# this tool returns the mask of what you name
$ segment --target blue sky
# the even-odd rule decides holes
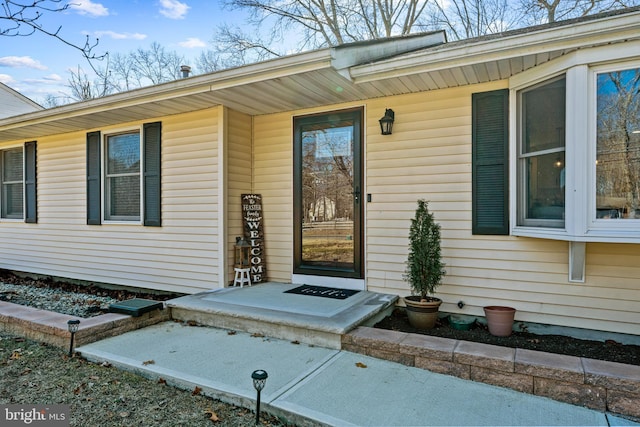
[[[245,16],[239,11],[223,10],[221,2],[215,0],[71,0],[68,11],[44,14],[39,22],[47,29],[54,30],[61,26],[60,34],[66,39],[76,44],[83,45],[87,34],[94,40],[97,36],[100,41],[95,53],[118,52],[125,54],[140,47],[146,49],[154,42],[158,42],[168,50],[174,50],[188,58],[196,58],[202,50],[208,49],[218,25],[223,22],[241,25]],[[55,39],[41,34],[34,34],[28,37],[0,37],[0,81],[38,102],[42,103],[47,94],[55,94],[67,90],[65,86],[70,75],[68,69],[76,69],[79,64],[84,69],[90,68],[79,52]]]

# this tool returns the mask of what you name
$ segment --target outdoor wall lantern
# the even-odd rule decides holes
[[[253,382],[253,387],[257,390],[256,413],[256,425],[259,425],[260,411],[260,403],[261,391],[264,387],[268,376],[267,372],[263,370],[256,370],[251,375]]]
[[[70,320],[67,322],[68,328],[69,333],[70,331],[70,340],[69,357],[73,357],[73,352],[74,336],[76,332],[77,332],[79,328],[80,320],[75,319],[77,320]]]
[[[392,129],[394,121],[395,114],[392,109],[386,109],[385,114],[379,121],[381,129],[381,135],[388,135],[392,134]]]
[[[234,267],[244,269],[249,267],[249,262],[251,246],[243,237],[236,237],[236,243],[234,246]]]

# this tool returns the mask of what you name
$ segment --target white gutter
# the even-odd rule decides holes
[[[489,37],[485,40],[472,40],[451,43],[398,57],[369,64],[352,67],[350,71],[351,79],[356,83],[364,83],[385,79],[472,65],[485,62],[508,59],[525,55],[532,55],[562,50],[584,47],[586,41],[595,44],[604,44],[632,39],[640,39],[640,11],[590,21],[576,22],[562,26],[546,28],[541,30],[521,33],[516,31],[512,35]]]

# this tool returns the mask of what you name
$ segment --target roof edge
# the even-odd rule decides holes
[[[417,50],[444,44],[446,41],[446,33],[442,30],[436,31],[370,40],[350,43],[337,46],[332,48],[334,59],[332,63],[333,67],[338,70],[342,70],[357,65],[370,63],[393,57]]]
[[[640,39],[640,6],[620,11],[597,15],[586,18],[563,21],[559,23],[549,24],[453,42],[413,52],[368,64],[357,65],[349,69],[352,80],[358,83],[362,83],[417,73],[442,69],[452,66],[470,65],[487,59],[504,58],[511,52],[526,50],[531,53],[537,50],[541,52],[561,48],[579,47],[588,38],[597,38],[599,43],[603,44],[628,39]]]
[[[143,87],[98,98],[74,103],[0,119],[0,130],[46,121],[62,117],[73,117],[97,111],[106,111],[126,106],[130,106],[152,101],[175,98],[192,94],[202,93],[229,87],[239,86],[247,83],[266,80],[294,74],[327,68],[331,68],[332,53],[330,48],[317,50],[283,57],[177,80],[156,85]]]

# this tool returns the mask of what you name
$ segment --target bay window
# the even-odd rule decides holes
[[[640,61],[636,58],[632,61],[625,61],[629,53],[623,50],[613,51],[604,47],[599,50],[607,54],[609,59],[601,64],[584,63],[580,55],[566,56],[547,68],[529,70],[510,79],[510,102],[514,107],[510,112],[511,129],[515,130],[510,136],[511,165],[510,208],[511,235],[566,240],[572,242],[611,242],[640,243]]]

